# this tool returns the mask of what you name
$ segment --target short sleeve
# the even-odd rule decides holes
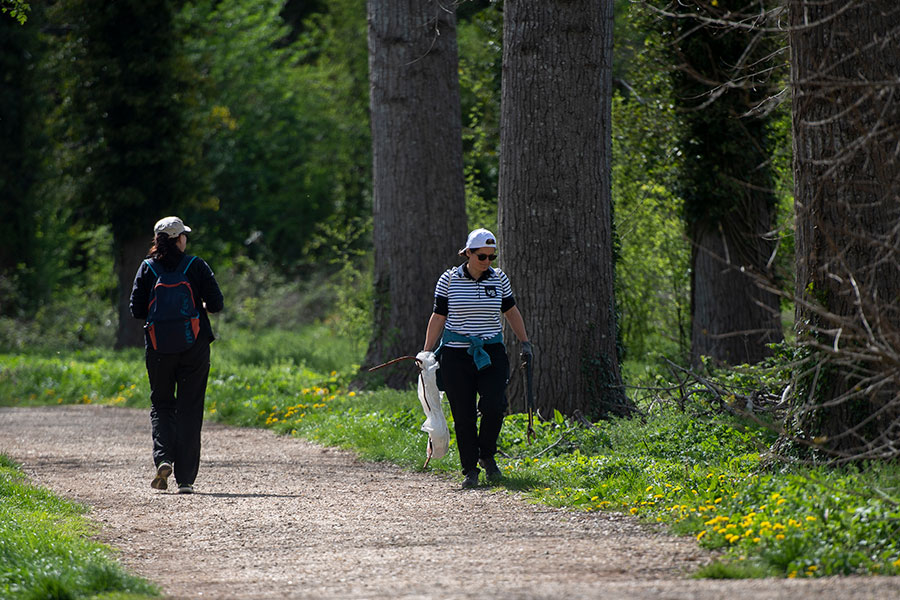
[[[501,312],[505,313],[516,305],[516,301],[513,295],[511,285],[507,275],[503,272],[499,270],[498,275],[500,280],[501,288]]]
[[[435,288],[434,299],[433,312],[440,315],[447,316],[449,313],[449,296],[450,274],[450,270],[443,273],[439,278]]]

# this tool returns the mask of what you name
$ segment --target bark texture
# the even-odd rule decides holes
[[[897,353],[900,348],[900,255],[900,84],[900,5],[894,0],[846,1],[792,0],[790,4],[797,261],[797,321],[801,341],[813,350],[816,367],[798,378],[797,394],[806,403],[799,433],[845,457],[898,456],[899,427]]]
[[[455,15],[451,6],[430,0],[368,0],[368,22],[371,118],[373,146],[374,274],[375,299],[374,332],[364,363],[370,367],[403,355],[415,354],[423,346],[426,324],[432,308],[434,287],[441,272],[456,262],[458,249],[465,244],[466,228]],[[415,367],[405,362],[381,372],[390,386],[402,388],[415,382]]]
[[[139,265],[146,255],[150,245],[149,236],[144,236],[118,241],[115,245],[115,252],[114,265],[117,277],[117,310],[119,318],[119,326],[117,327],[115,347],[119,349],[129,347],[140,347],[144,345],[143,322],[132,317],[130,313],[129,302],[135,275]]]
[[[592,417],[631,412],[622,389],[618,354],[613,261],[610,177],[611,134],[610,130],[613,0],[507,0],[504,4],[504,25],[499,204],[499,235],[500,265],[510,276],[514,291],[535,349],[534,386],[537,405],[544,416],[556,409],[570,416],[578,410]],[[514,369],[508,394],[513,411],[525,408],[522,376]],[[505,336],[511,352],[518,357],[519,345],[508,327]]]
[[[680,188],[691,247],[691,358],[696,366],[704,356],[726,364],[755,363],[770,354],[769,344],[783,340],[778,297],[759,284],[771,284],[774,278],[770,265],[775,243],[766,235],[772,231],[776,204],[771,166],[770,113],[753,111],[773,96],[783,83],[770,74],[771,56],[781,41],[773,35],[727,24],[744,18],[742,11],[757,11],[760,7],[742,0],[721,0],[713,5],[703,0],[690,0],[680,5],[683,17],[662,20],[663,33],[667,35],[669,59],[674,66],[673,89],[684,126],[678,146],[683,152]]]

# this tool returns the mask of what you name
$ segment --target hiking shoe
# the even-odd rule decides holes
[[[178,484],[178,494],[194,494],[193,484]]]
[[[153,489],[163,490],[167,490],[167,478],[173,473],[173,467],[171,463],[167,462],[161,462],[157,467],[156,475],[150,484]]]
[[[479,472],[477,468],[473,470],[468,472],[465,476],[465,478],[462,484],[462,488],[466,489],[470,489],[475,488],[479,485]]]
[[[491,457],[489,458],[485,458],[479,459],[479,465],[485,470],[486,478],[489,482],[494,483],[501,481],[503,479],[503,475],[496,463],[495,458]]]

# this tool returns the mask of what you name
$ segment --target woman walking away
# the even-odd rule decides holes
[[[146,366],[151,390],[151,418],[154,461],[156,472],[151,484],[153,489],[166,490],[169,475],[174,472],[179,493],[192,493],[199,466],[203,412],[210,362],[210,345],[214,337],[207,312],[217,312],[223,310],[223,296],[211,268],[203,259],[185,254],[188,233],[192,231],[178,217],[170,216],[159,220],[154,227],[154,239],[147,257],[137,270],[130,299],[131,315],[145,321]]]
[[[495,236],[487,229],[476,229],[469,234],[465,247],[458,253],[467,261],[442,273],[436,285],[433,312],[428,323],[424,350],[429,351],[441,340],[437,353],[440,364],[439,374],[451,408],[465,488],[477,487],[479,480],[479,464],[485,471],[487,480],[493,483],[503,478],[495,460],[496,445],[508,404],[505,393],[509,375],[509,363],[502,337],[501,314],[505,316],[517,338],[522,342],[522,353],[530,358],[533,352],[521,315],[516,305],[508,277],[502,270],[491,268],[490,263],[497,258]],[[480,430],[476,421],[481,412]]]

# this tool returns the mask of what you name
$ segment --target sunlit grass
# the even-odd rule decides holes
[[[90,598],[101,595],[105,598],[145,598],[158,595],[158,591],[152,584],[128,574],[112,559],[107,548],[86,539],[93,531],[82,507],[66,501],[28,483],[21,472],[7,457],[0,455],[0,597],[10,599]]]

